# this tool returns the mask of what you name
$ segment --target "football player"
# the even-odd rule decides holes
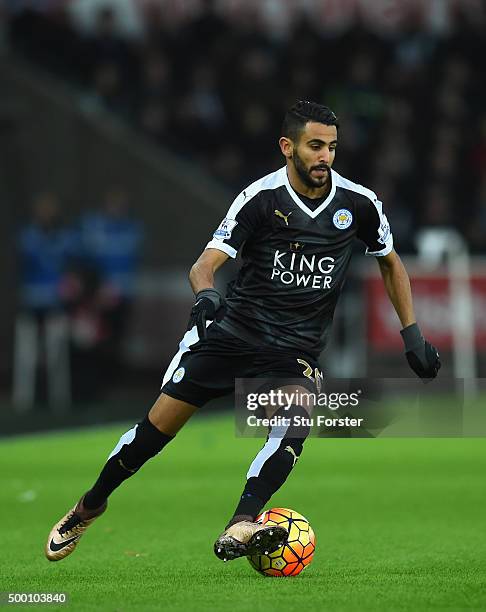
[[[338,121],[331,109],[313,102],[299,101],[286,113],[279,142],[286,165],[249,185],[236,198],[200,257],[192,266],[189,279],[196,298],[187,330],[164,376],[160,395],[144,419],[120,437],[92,488],[83,494],[75,506],[52,528],[47,541],[46,557],[53,562],[71,554],[88,526],[106,510],[108,497],[122,482],[136,474],[145,462],[162,451],[196,410],[210,400],[233,392],[235,378],[259,378],[302,379],[300,390],[304,395],[322,376],[318,359],[329,335],[333,314],[346,274],[356,238],[365,244],[367,255],[376,258],[389,297],[401,323],[405,355],[412,370],[424,380],[435,378],[440,367],[438,351],[424,339],[414,314],[409,277],[393,245],[393,236],[381,202],[373,191],[341,176],[333,167],[338,141]],[[234,512],[214,547],[216,555],[224,560],[275,551],[288,536],[284,528],[258,525],[254,518],[285,481],[302,452],[307,430],[290,425],[270,430],[266,442],[249,467],[243,490]],[[242,266],[226,297],[214,288],[214,274],[229,259],[241,252]],[[305,413],[308,407],[292,405],[293,414]]]

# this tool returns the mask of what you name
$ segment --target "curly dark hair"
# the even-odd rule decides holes
[[[303,101],[301,100],[292,106],[286,113],[282,126],[281,135],[286,137],[294,141],[298,141],[305,126],[309,121],[321,123],[327,125],[335,125],[338,130],[339,126],[338,119],[334,112],[326,106],[310,101]]]

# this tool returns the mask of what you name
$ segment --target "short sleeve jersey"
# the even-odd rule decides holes
[[[313,211],[290,185],[285,166],[253,183],[237,196],[206,248],[219,249],[233,258],[241,251],[242,264],[236,280],[230,283],[227,298],[227,312],[221,323],[222,327],[231,333],[254,344],[303,351],[316,356],[323,350],[330,331],[335,307],[344,282],[356,237],[366,244],[366,255],[385,256],[393,250],[393,238],[381,203],[374,192],[343,177],[331,169],[331,188],[327,197]]]

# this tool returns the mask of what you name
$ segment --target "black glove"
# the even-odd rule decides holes
[[[400,331],[405,347],[405,354],[408,362],[412,370],[426,383],[436,377],[441,365],[439,358],[439,354],[436,348],[424,339],[417,323],[413,323]]]
[[[215,320],[219,321],[223,318],[224,314],[225,301],[218,291],[213,288],[208,288],[202,290],[197,293],[195,303],[191,311],[188,327],[188,331],[196,324],[199,339],[203,339],[207,338],[206,325],[206,320]]]

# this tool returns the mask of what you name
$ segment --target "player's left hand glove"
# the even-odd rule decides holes
[[[206,325],[206,320],[215,320],[220,321],[224,315],[225,303],[224,299],[216,289],[212,288],[208,288],[202,290],[197,293],[195,303],[191,311],[188,327],[188,331],[196,324],[199,338],[204,340],[207,336]]]
[[[437,349],[423,338],[419,327],[417,323],[413,323],[400,331],[405,347],[405,354],[408,362],[411,368],[425,383],[429,382],[436,377],[441,366]]]

